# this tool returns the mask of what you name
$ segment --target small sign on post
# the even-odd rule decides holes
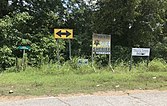
[[[142,56],[140,57],[145,56],[150,56],[150,48],[132,48],[132,56]]]
[[[132,67],[132,63],[133,57],[148,57],[147,60],[147,67],[148,65],[150,54],[150,48],[132,48],[131,58],[130,63],[129,71],[130,71]]]
[[[16,47],[20,50],[23,50],[23,56],[22,61],[23,71],[25,68],[25,51],[27,50],[31,50],[31,47],[29,46],[20,46]]]
[[[88,59],[78,59],[78,65],[88,65]]]

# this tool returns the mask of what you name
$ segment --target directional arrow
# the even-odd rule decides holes
[[[71,34],[71,33],[67,31],[65,32],[61,32],[61,30],[55,34],[57,34],[57,35],[61,37],[62,35],[66,35],[66,37],[70,36]]]
[[[54,37],[57,39],[73,39],[73,29],[54,29]]]

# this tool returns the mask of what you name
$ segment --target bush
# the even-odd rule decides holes
[[[4,70],[5,69],[11,67],[13,64],[14,66],[15,59],[16,58],[12,57],[12,50],[7,46],[2,46],[4,47],[0,48],[0,69]]]
[[[64,63],[50,63],[42,65],[38,70],[46,74],[58,75],[65,74],[89,74],[95,72],[94,66],[93,68],[91,65],[92,64],[84,65],[78,65],[78,59],[80,58],[75,58],[72,60],[67,61]]]
[[[72,73],[72,69],[73,70],[70,66],[70,65],[65,63],[61,65],[62,64],[57,63],[51,64],[53,63],[49,63],[44,65],[43,65],[37,70],[41,71],[46,74],[59,75],[63,74],[67,74]]]
[[[167,71],[167,66],[165,60],[161,59],[154,59],[149,63],[148,70],[148,71],[157,72],[161,72],[159,71],[163,72]]]

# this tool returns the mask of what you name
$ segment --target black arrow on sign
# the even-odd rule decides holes
[[[67,31],[65,32],[61,32],[61,30],[55,34],[57,34],[57,35],[61,37],[62,35],[66,35],[66,37],[70,36],[71,34],[71,33]]]

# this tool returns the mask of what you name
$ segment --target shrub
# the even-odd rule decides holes
[[[162,59],[154,59],[149,63],[148,70],[148,71],[157,72],[163,71],[161,72],[167,71],[167,67],[166,62]]]

